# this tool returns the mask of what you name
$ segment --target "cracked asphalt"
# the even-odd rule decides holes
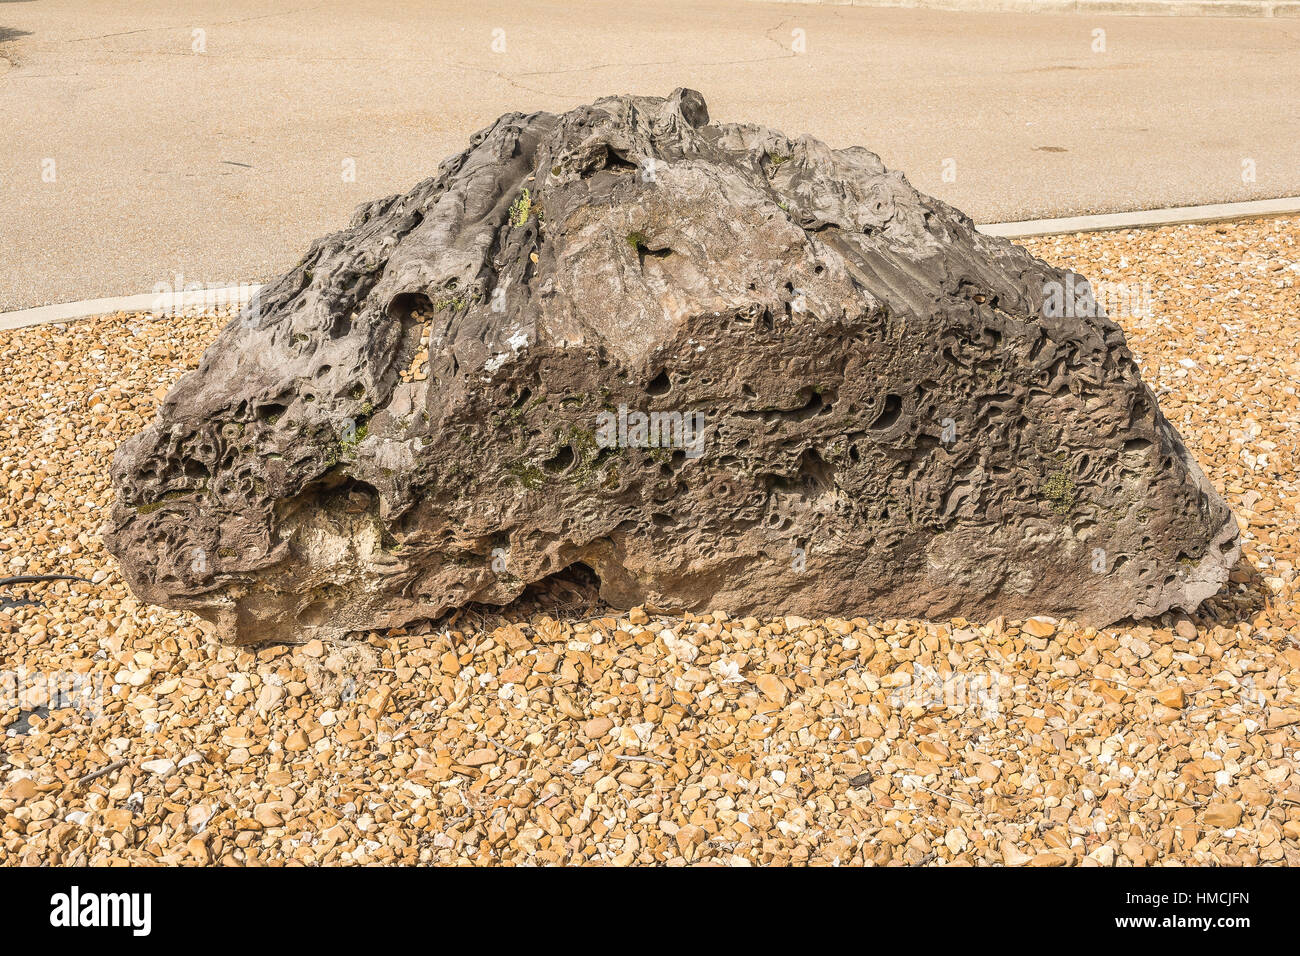
[[[1300,195],[1299,21],[988,14],[719,0],[452,2],[335,0],[297,7],[239,0],[193,0],[183,8],[157,0],[101,5],[69,0],[0,3],[0,311],[150,290],[160,284],[262,281],[293,265],[315,237],[342,227],[360,202],[410,188],[503,111],[562,110],[613,92],[665,94],[680,85],[702,91],[714,117],[809,133],[835,146],[865,145],[923,189],[984,222]]]

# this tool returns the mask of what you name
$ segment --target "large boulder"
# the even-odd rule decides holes
[[[752,125],[711,124],[700,94],[680,89],[666,99],[620,95],[563,113],[505,114],[409,193],[364,204],[347,229],[315,242],[299,265],[264,289],[259,304],[231,323],[162,404],[157,420],[119,449],[112,470],[118,494],[105,540],[143,600],[198,611],[229,641],[303,640],[434,617],[470,602],[506,604],[536,581],[585,564],[611,605],[845,616],[1071,616],[1096,624],[1195,607],[1223,584],[1239,553],[1236,524],[1143,384],[1120,329],[1092,305],[1085,280],[1049,266],[1007,241],[980,235],[964,214],[918,192],[864,148],[839,149]]]

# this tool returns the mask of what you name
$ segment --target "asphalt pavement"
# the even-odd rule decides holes
[[[821,138],[835,146],[865,145],[923,190],[955,204],[983,223],[1300,195],[1300,20],[973,13],[723,0],[522,0],[478,3],[335,0],[300,6],[245,0],[105,3],[7,0],[0,12],[0,311],[151,290],[162,284],[230,284],[267,279],[292,265],[317,235],[341,228],[362,201],[408,189],[504,111],[564,110],[612,93],[666,94],[678,85],[699,89],[717,120],[754,122]]]

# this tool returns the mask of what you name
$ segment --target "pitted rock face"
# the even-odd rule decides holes
[[[534,582],[582,563],[595,572],[611,605],[821,616],[1072,616],[1096,624],[1194,606],[1220,588],[1239,553],[1236,525],[1141,381],[1120,329],[1087,301],[1087,284],[973,228],[967,216],[919,193],[863,148],[839,150],[751,125],[711,124],[700,94],[681,89],[668,98],[613,97],[562,114],[505,115],[409,193],[362,206],[348,229],[317,241],[298,266],[263,290],[259,307],[231,323],[165,400],[153,425],[118,449],[112,473],[118,492],[106,541],[140,598],[202,613],[228,641],[305,640],[436,616],[469,602],[507,603]]]

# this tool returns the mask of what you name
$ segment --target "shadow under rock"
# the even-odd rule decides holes
[[[505,606],[471,603],[430,623],[430,628],[435,631],[459,625],[463,628],[468,626],[480,631],[491,631],[502,625],[525,623],[538,614],[547,614],[560,623],[582,621],[602,616],[611,609],[599,597],[600,582],[595,572],[585,564],[577,563],[527,586],[520,596]]]

